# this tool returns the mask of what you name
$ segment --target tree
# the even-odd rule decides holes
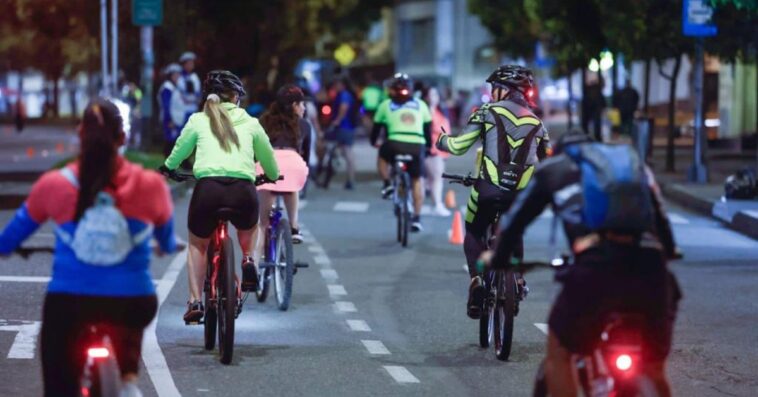
[[[468,7],[470,13],[478,15],[483,26],[489,30],[493,37],[495,48],[504,54],[514,58],[523,57],[529,59],[534,58],[535,44],[539,38],[539,22],[528,14],[526,1],[490,0],[468,0]]]

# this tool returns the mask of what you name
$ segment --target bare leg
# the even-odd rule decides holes
[[[563,347],[555,336],[554,332],[548,332],[547,351],[547,357],[545,361],[545,371],[549,395],[553,397],[573,397],[577,396],[577,383],[573,375],[571,360],[571,354],[567,349]]]
[[[347,180],[352,183],[356,182],[355,181],[355,164],[354,153],[352,145],[341,145],[340,148],[346,160],[347,166]]]
[[[269,225],[269,216],[270,210],[274,203],[276,197],[272,193],[266,190],[259,190],[258,193],[260,211],[259,212],[259,218],[256,247],[252,255],[255,263],[259,263],[264,248],[265,240],[265,233]]]
[[[257,230],[257,225],[247,230],[237,230],[238,239],[241,251],[243,256],[251,256],[254,243],[253,237],[256,237],[254,231]]]
[[[379,174],[383,181],[386,181],[390,179],[389,165],[383,158],[379,157],[378,158],[378,170]]]
[[[413,178],[412,182],[414,206],[414,215],[420,216],[421,211],[424,199],[424,195],[423,188],[420,178]]]
[[[428,177],[433,201],[435,206],[439,207],[444,204],[442,199],[443,187],[442,175],[444,171],[444,160],[439,156],[428,158],[427,163],[429,172]]]
[[[298,214],[298,207],[299,197],[298,192],[293,192],[291,193],[283,194],[283,198],[284,204],[286,208],[291,228],[299,229]]]
[[[210,238],[201,238],[189,232],[189,239],[188,262],[188,272],[190,299],[192,301],[199,301],[202,296],[202,290],[206,272],[206,257]]]

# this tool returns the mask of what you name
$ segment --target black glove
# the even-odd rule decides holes
[[[164,165],[166,164],[162,164],[158,169],[158,173],[159,171],[162,175],[170,177],[172,175],[173,171],[169,169]]]

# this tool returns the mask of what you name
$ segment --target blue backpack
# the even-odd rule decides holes
[[[651,229],[654,222],[654,210],[652,200],[652,194],[644,164],[630,145],[610,145],[599,143],[587,143],[566,148],[566,154],[576,162],[580,169],[583,200],[582,222],[593,231],[613,231],[640,234]]]

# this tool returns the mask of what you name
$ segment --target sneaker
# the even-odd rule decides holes
[[[383,199],[389,199],[394,192],[395,188],[393,187],[395,186],[390,185],[386,186],[381,190],[381,194]]]
[[[185,324],[196,324],[200,322],[204,316],[204,309],[202,303],[199,301],[188,301],[188,308],[183,317]]]
[[[433,211],[434,215],[442,217],[449,217],[451,214],[450,210],[441,205],[436,205]]]
[[[420,217],[415,215],[412,219],[411,227],[411,231],[414,232],[419,232],[423,231],[423,227],[420,221]]]
[[[136,382],[136,381],[131,381],[123,383],[119,392],[119,397],[142,397],[143,395],[137,386]]]
[[[529,292],[529,288],[527,285],[525,278],[521,275],[520,274],[517,278],[517,283],[519,284],[520,288],[519,300],[523,300],[527,298]]]
[[[291,228],[291,232],[292,240],[293,244],[301,244],[303,241],[303,237],[298,228]]]
[[[243,279],[241,289],[245,292],[253,292],[257,291],[258,287],[258,273],[255,265],[251,257],[248,256],[243,258],[242,265],[242,271]]]
[[[345,189],[348,190],[354,190],[354,186],[353,182],[349,181],[348,180],[345,184]]]
[[[467,304],[467,314],[470,319],[478,319],[481,317],[486,291],[483,285],[481,277],[477,276],[471,279]]]

